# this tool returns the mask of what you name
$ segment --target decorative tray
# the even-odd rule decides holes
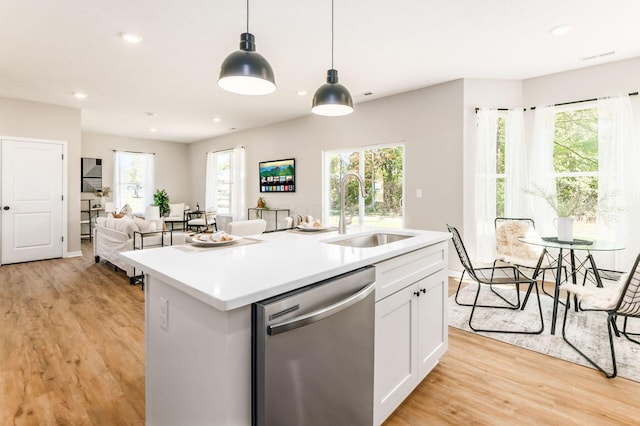
[[[561,241],[556,237],[542,237],[542,240],[549,242],[557,243],[561,244],[582,245],[592,245],[593,241],[581,239],[575,239],[572,241]]]

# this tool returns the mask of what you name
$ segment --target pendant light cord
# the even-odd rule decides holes
[[[334,67],[334,0],[332,0],[331,14],[332,16],[331,20],[332,24],[331,33],[331,69],[335,68]]]
[[[247,0],[247,31],[245,32],[249,33],[249,0]]]

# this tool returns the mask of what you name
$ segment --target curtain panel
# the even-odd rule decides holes
[[[596,231],[598,238],[622,243],[627,249],[608,254],[608,268],[626,271],[631,269],[634,259],[640,251],[640,222],[637,218],[640,213],[640,192],[638,186],[637,168],[640,163],[640,151],[634,127],[634,119],[629,96],[625,94],[620,96],[597,99],[598,115],[598,205],[596,215]]]
[[[497,109],[488,109],[480,108],[477,113],[477,142],[476,147],[474,196],[475,230],[475,261],[482,263],[492,262],[495,257],[495,243],[494,222],[496,215],[496,174],[497,127],[498,113]]]

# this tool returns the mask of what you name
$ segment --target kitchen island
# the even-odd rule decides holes
[[[330,244],[354,235],[371,233],[376,230],[354,227],[345,235],[329,232],[307,233],[288,231],[246,237],[234,244],[212,248],[199,248],[188,245],[127,252],[121,255],[145,273],[146,413],[147,424],[192,424],[251,425],[251,303],[316,283],[370,265],[376,265],[376,338],[375,423],[383,421],[433,367],[447,349],[446,294],[447,242],[449,233],[417,230],[391,231],[412,237],[379,246],[364,248]],[[404,343],[411,362],[402,361],[394,365],[392,348]],[[422,337],[416,335],[418,327],[401,323],[406,319],[424,323]],[[411,296],[422,292],[423,298]],[[410,342],[401,341],[405,335]]]

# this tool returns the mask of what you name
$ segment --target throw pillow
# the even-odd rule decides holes
[[[149,232],[154,231],[156,230],[156,226],[155,221],[148,221],[143,218],[135,217],[134,216],[133,220],[140,232]]]
[[[169,217],[174,217],[183,218],[184,216],[185,204],[183,203],[178,203],[174,204],[169,204],[170,211],[169,213]]]
[[[119,214],[124,215],[131,216],[132,214],[132,209],[130,205],[129,204],[125,204],[120,211]]]

